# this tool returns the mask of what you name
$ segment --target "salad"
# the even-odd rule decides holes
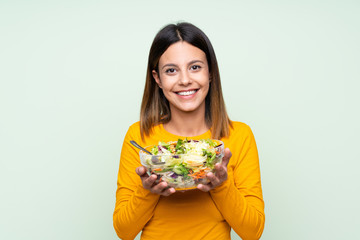
[[[211,171],[214,171],[214,165],[222,160],[224,147],[222,142],[218,140],[207,139],[195,140],[179,139],[175,142],[161,142],[157,145],[150,147],[150,152],[154,155],[150,155],[140,151],[141,163],[148,168],[149,174],[156,174],[158,177],[158,181],[166,181],[170,187],[174,187],[176,189],[187,189],[196,188],[196,184],[202,183],[205,184],[209,182],[206,178],[206,174]]]

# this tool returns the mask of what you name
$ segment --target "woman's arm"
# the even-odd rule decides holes
[[[130,128],[125,137],[121,153],[117,185],[116,202],[113,218],[113,223],[116,233],[120,238],[125,240],[130,239],[134,239],[136,236],[143,228],[153,215],[154,209],[159,199],[160,195],[152,193],[148,190],[144,189],[140,177],[136,174],[135,169],[141,165],[139,159],[138,153],[130,144],[130,140],[136,140],[135,136]]]
[[[243,239],[259,239],[263,231],[265,219],[260,176],[260,172],[257,148],[253,135],[249,127],[247,126],[235,135],[236,145],[239,149],[234,149],[234,144],[229,144],[234,153],[227,168],[227,176],[220,186],[209,189],[213,200],[225,219],[238,235]],[[221,175],[212,182],[216,183],[221,177]],[[226,173],[226,166],[224,170]]]

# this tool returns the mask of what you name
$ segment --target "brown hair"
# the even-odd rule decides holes
[[[214,50],[207,36],[198,28],[192,24],[183,22],[184,23],[170,24],[161,29],[154,38],[149,54],[146,80],[141,107],[140,118],[140,129],[142,138],[146,135],[150,135],[152,127],[158,124],[170,122],[171,116],[169,103],[153,77],[152,72],[154,70],[158,72],[158,67],[159,59],[169,46],[179,41],[184,41],[202,50],[206,55],[209,68],[210,82],[210,86],[209,91],[205,99],[205,118],[207,125],[211,128],[212,138],[219,139],[229,135],[229,129],[232,125],[226,110],[222,92],[219,70]]]

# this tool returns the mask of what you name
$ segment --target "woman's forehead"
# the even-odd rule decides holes
[[[184,41],[179,41],[169,46],[167,50],[163,53],[159,60],[159,65],[162,65],[170,63],[178,65],[184,64],[188,64],[190,62],[197,60],[206,63],[206,54],[200,49]]]

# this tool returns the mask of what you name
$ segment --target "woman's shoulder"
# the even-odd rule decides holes
[[[132,136],[138,136],[140,133],[140,122],[139,121],[132,124],[128,127],[127,134],[127,135]]]
[[[149,133],[147,136],[145,133],[143,137],[141,137],[141,128],[140,121],[137,121],[129,126],[129,127],[126,134],[128,138],[132,138],[132,139],[143,143],[144,144],[148,144],[148,141],[152,142],[154,138],[156,141],[157,142],[162,138],[164,134],[161,124],[156,125],[151,128]]]
[[[229,138],[240,138],[238,137],[245,138],[253,135],[252,131],[249,125],[243,122],[237,121],[231,121],[231,124]]]
[[[251,130],[249,125],[243,122],[237,121],[231,121],[231,125],[232,125],[230,128],[230,130],[237,131]]]
[[[136,129],[140,130],[140,121],[136,121],[138,122],[135,122],[129,126],[129,129]]]
[[[135,133],[140,133],[140,127],[141,129],[140,121],[138,121],[130,125],[128,131],[137,132]],[[158,125],[155,125],[151,128],[151,132],[156,132],[160,130],[161,130],[161,124],[156,124]]]
[[[254,141],[255,139],[252,131],[249,125],[243,122],[236,121],[232,121],[232,127],[230,127],[230,133],[228,137],[223,139],[224,144],[229,148],[230,148],[233,154],[240,153],[239,151],[243,148],[244,145]]]
[[[140,121],[139,121],[132,123],[128,128],[128,132],[135,132],[133,131],[138,132],[136,131],[140,132]]]

